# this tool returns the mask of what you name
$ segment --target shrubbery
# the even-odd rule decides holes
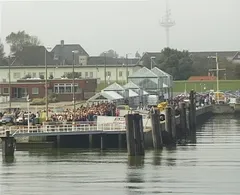
[[[43,98],[37,98],[33,99],[31,103],[29,104],[32,105],[44,105],[46,104],[46,100],[45,97]],[[58,95],[56,94],[50,94],[48,97],[48,102],[50,103],[54,103],[59,102],[58,97]]]

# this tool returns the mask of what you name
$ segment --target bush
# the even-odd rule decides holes
[[[45,99],[41,98],[35,98],[35,100],[34,98],[30,104],[31,105],[45,105]]]

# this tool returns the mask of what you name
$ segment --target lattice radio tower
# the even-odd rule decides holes
[[[171,19],[171,10],[169,8],[168,4],[168,0],[166,0],[166,12],[164,16],[163,15],[161,22],[160,20],[160,25],[165,28],[166,32],[166,46],[169,47],[170,32],[170,28],[175,25],[175,21]]]

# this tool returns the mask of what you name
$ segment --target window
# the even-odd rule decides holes
[[[44,76],[46,74],[44,72],[40,72],[39,75],[39,77]]]
[[[90,78],[93,78],[93,72],[90,72]]]
[[[111,77],[109,76],[111,76],[111,72],[109,70],[107,73],[107,76]]]
[[[32,87],[32,94],[37,95],[39,94],[39,88],[34,87],[33,89]]]
[[[18,72],[14,73],[13,72],[13,76],[15,79],[19,79],[21,76],[22,75]]]
[[[88,72],[85,72],[85,77],[88,77]]]
[[[72,84],[66,84],[66,91],[65,89],[66,93],[72,93]]]
[[[36,78],[37,76],[36,72],[33,72],[32,74],[32,78]]]
[[[127,76],[129,76],[129,70],[127,73]]]
[[[119,71],[119,77],[122,77],[123,76],[123,72],[121,71]]]
[[[9,88],[3,88],[3,94],[9,94]]]
[[[73,92],[72,88],[72,84],[70,83],[66,84],[54,84],[54,93],[59,94],[71,94]],[[77,92],[78,86],[78,84],[75,84],[75,92]]]

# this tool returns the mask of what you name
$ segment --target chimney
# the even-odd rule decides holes
[[[65,46],[64,45],[64,40],[61,40],[61,47]]]

